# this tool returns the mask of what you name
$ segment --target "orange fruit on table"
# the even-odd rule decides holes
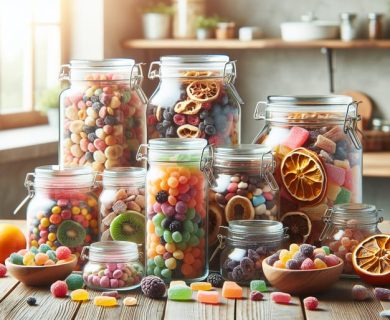
[[[352,256],[352,263],[356,272],[365,282],[376,285],[383,285],[390,284],[390,234],[376,234],[365,239],[356,246]]]
[[[26,239],[21,229],[13,224],[0,224],[0,263],[4,263],[7,258],[13,253],[26,248]]]
[[[289,212],[283,215],[283,216],[280,220],[287,229],[287,233],[289,236],[289,243],[305,243],[310,234],[312,229],[312,224],[308,216],[301,212],[295,211],[297,212]]]
[[[322,201],[326,193],[327,181],[326,172],[321,160],[316,153],[304,148],[296,148],[287,154],[282,161],[280,168],[283,185],[289,194],[295,199],[308,205],[314,205]]]

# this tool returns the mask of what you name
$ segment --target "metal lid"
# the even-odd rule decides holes
[[[92,169],[89,167],[64,167],[57,165],[47,165],[43,166],[40,166],[36,168],[35,169],[36,178],[38,175],[39,177],[48,176],[52,177],[53,176],[64,176],[85,175],[89,175],[93,173]]]
[[[89,249],[89,255],[88,259],[92,261],[99,262],[103,262],[110,263],[136,261],[139,259],[138,244],[132,242],[122,241],[101,241],[93,243],[88,247],[83,247]]]
[[[116,168],[105,169],[102,174],[103,180],[103,186],[135,186],[137,187],[144,186],[144,180],[146,175],[146,171],[144,168],[136,167],[114,167]]]
[[[183,63],[187,64],[194,63],[222,63],[224,64],[230,61],[229,57],[226,55],[170,55],[166,56],[161,56],[160,60],[164,65],[167,64],[174,64]]]
[[[324,219],[325,222],[331,222],[338,225],[347,225],[351,227],[356,227],[369,225],[378,223],[382,219],[377,217],[381,210],[377,210],[375,205],[359,203],[346,203],[336,205],[325,214]]]
[[[294,106],[298,105],[307,106],[319,106],[317,105],[326,106],[335,106],[340,105],[345,107],[349,104],[353,102],[353,98],[349,96],[339,95],[300,95],[296,96],[268,96],[267,99],[268,104],[286,106],[290,105]]]
[[[71,60],[70,63],[70,67],[73,68],[94,68],[94,67],[98,68],[123,67],[127,67],[132,66],[135,64],[135,60],[131,59],[116,59],[94,60],[80,60],[76,59],[78,60]]]
[[[241,144],[239,145],[222,145],[218,147],[214,148],[214,154],[217,159],[233,161],[261,160],[262,156],[272,151],[268,146],[255,144]]]

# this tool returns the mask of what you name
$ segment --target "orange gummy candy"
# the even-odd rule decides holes
[[[212,289],[212,287],[211,283],[205,282],[194,282],[193,284],[192,282],[190,286],[193,291],[198,291],[202,290],[203,291],[207,291]]]
[[[235,282],[231,281],[225,281],[223,285],[222,292],[222,296],[226,298],[231,298],[233,299],[238,298],[242,298],[243,293],[243,289]]]
[[[218,304],[220,303],[219,294],[217,291],[199,291],[197,297],[198,302],[210,304]]]

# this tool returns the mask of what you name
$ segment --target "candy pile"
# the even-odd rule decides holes
[[[0,278],[5,277],[6,273],[7,273],[7,269],[6,266],[0,263]]]
[[[307,244],[290,244],[289,250],[283,249],[274,254],[267,258],[267,263],[272,266],[279,268],[283,268],[295,270],[304,270],[321,269],[334,266],[340,264],[340,259],[336,256],[334,254],[330,254],[330,251],[328,247],[324,246],[320,248],[315,248],[314,246]]]
[[[140,283],[143,276],[144,269],[142,265],[138,263],[134,262],[135,263],[117,263],[95,264],[93,270],[89,271],[85,268],[83,273],[83,277],[84,281],[89,287],[97,289],[108,288],[119,288],[128,290],[137,287]]]
[[[32,246],[29,250],[25,249],[20,250],[16,253],[12,253],[9,258],[9,262],[15,264],[19,265],[32,266],[47,266],[66,263],[75,259],[75,256],[71,254],[71,250],[67,247],[63,246],[57,248],[55,251],[51,249],[51,247],[45,244],[41,244],[38,248]]]

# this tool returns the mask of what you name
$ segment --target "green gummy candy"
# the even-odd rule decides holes
[[[328,256],[330,253],[330,248],[327,246],[323,246],[321,247]]]
[[[39,253],[39,252],[38,248],[37,248],[33,246],[33,247],[30,248],[29,251],[35,254]]]
[[[19,265],[23,265],[23,256],[19,254],[15,253],[12,253],[9,258],[9,261],[13,264]]]
[[[170,287],[168,290],[168,299],[171,300],[191,300],[192,298],[192,290],[190,287],[186,286],[178,285],[179,286]]]
[[[165,278],[166,279],[171,279],[172,275],[172,274],[171,270],[165,268],[165,270],[164,268],[161,272],[161,276]]]
[[[165,262],[162,256],[158,255],[154,257],[154,262],[156,266],[161,268],[165,266]]]
[[[65,280],[69,290],[73,290],[80,289],[83,287],[84,283],[82,276],[78,274],[70,274]]]
[[[342,187],[340,191],[337,196],[336,201],[335,199],[335,204],[349,203],[350,201],[351,196],[351,192],[346,189]]]
[[[251,291],[267,292],[268,290],[267,286],[264,280],[252,280],[250,283],[250,287]]]
[[[45,244],[41,244],[39,247],[39,252],[45,253],[50,250],[51,250],[51,247],[49,245]]]

